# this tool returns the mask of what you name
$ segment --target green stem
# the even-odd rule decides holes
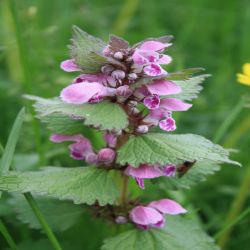
[[[0,142],[0,154],[1,156],[4,152],[4,148]]]
[[[120,201],[121,205],[125,206],[124,205],[126,204],[127,200],[128,184],[128,180],[129,180],[128,176],[124,175],[123,176],[123,180],[122,184],[121,197]]]
[[[47,223],[36,202],[30,193],[24,193],[24,195],[26,199],[33,211],[40,223],[42,227],[47,235],[47,236],[55,250],[62,250],[62,248],[59,243],[51,229]]]
[[[247,171],[241,183],[238,193],[233,201],[230,209],[228,214],[226,218],[225,225],[226,225],[217,235],[218,238],[219,236],[219,241],[218,241],[221,248],[222,249],[224,249],[230,237],[231,233],[233,229],[234,222],[240,214],[241,210],[244,205],[247,198],[249,194],[250,184],[250,164],[247,168]]]
[[[5,239],[12,250],[17,250],[17,247],[13,239],[9,233],[7,229],[1,219],[0,220],[0,231]]]
[[[227,131],[228,129],[234,121],[241,111],[244,106],[245,100],[242,98],[239,102],[234,108],[221,125],[218,130],[214,137],[213,141],[216,143],[219,143]]]

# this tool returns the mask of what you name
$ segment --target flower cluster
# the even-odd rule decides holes
[[[168,64],[172,61],[170,56],[163,54],[164,50],[172,44],[153,40],[144,42],[132,48],[129,47],[118,50],[117,47],[113,48],[110,44],[105,47],[102,53],[108,59],[106,64],[101,67],[100,72],[93,74],[81,74],[74,79],[71,84],[62,90],[60,97],[64,102],[73,104],[98,103],[106,99],[122,104],[131,116],[136,117],[137,121],[135,131],[139,133],[146,133],[150,127],[157,126],[166,131],[171,131],[176,129],[176,125],[172,115],[172,111],[187,111],[192,105],[170,96],[182,92],[181,87],[175,83],[166,79],[169,73],[160,66]],[[80,67],[77,66],[74,59],[70,59],[61,63],[61,68],[68,72],[81,71]],[[148,109],[148,115],[142,115],[141,104]],[[148,84],[140,84],[137,87],[137,83],[146,79]]]
[[[102,49],[101,55],[106,61],[96,73],[86,74],[74,58],[61,62],[61,68],[67,72],[81,72],[78,76],[73,79],[72,83],[61,91],[60,97],[63,102],[75,105],[81,105],[85,104],[96,105],[104,100],[119,104],[127,114],[129,118],[129,125],[127,129],[123,131],[105,131],[104,138],[107,147],[95,151],[90,141],[81,134],[71,135],[53,134],[50,139],[54,143],[69,142],[74,142],[69,147],[71,157],[77,160],[83,160],[89,164],[105,168],[115,168],[121,170],[124,177],[129,176],[135,180],[140,188],[145,189],[144,179],[150,179],[164,176],[170,178],[175,176],[178,167],[170,163],[164,165],[156,164],[152,165],[145,163],[137,167],[129,165],[120,166],[115,163],[116,153],[123,141],[132,134],[139,134],[146,133],[152,128],[157,126],[161,129],[167,131],[172,131],[176,129],[176,123],[172,116],[174,111],[187,111],[192,105],[175,98],[182,90],[178,84],[168,79],[168,72],[161,66],[170,64],[172,59],[169,55],[165,55],[164,52],[171,44],[167,42],[163,42],[159,40],[148,40],[130,47],[127,42],[117,37],[113,37],[108,45]],[[185,213],[187,211],[174,201],[167,199],[152,202],[144,206],[135,203],[135,207],[128,206],[131,212],[125,211],[126,217],[118,214],[115,218],[116,223],[127,223],[129,220],[141,229],[148,229],[152,227],[162,227],[165,222],[164,215],[167,214],[173,215]]]

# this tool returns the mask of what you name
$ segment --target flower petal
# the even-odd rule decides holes
[[[106,90],[104,86],[99,83],[93,82],[94,83],[84,82],[76,84],[72,84],[62,90],[60,96],[62,100],[63,101],[68,103],[79,104],[87,103],[90,99],[96,95],[106,96]]]
[[[130,215],[130,219],[135,223],[139,225],[153,225],[159,223],[164,220],[163,216],[158,211],[153,208],[141,206],[138,206],[131,210]]]
[[[149,96],[148,96],[145,98],[144,98],[143,102],[145,106],[149,109],[157,109],[159,107],[160,103],[160,97],[158,95],[154,94]]]
[[[171,46],[171,43],[164,43],[157,41],[147,41],[141,44],[139,48],[145,50],[158,51],[166,48],[167,47]]]
[[[157,63],[162,64],[168,64],[172,62],[172,58],[170,56],[166,55],[162,55],[157,61]]]
[[[149,62],[148,59],[141,54],[139,49],[136,49],[132,56],[133,62],[138,65],[143,65],[148,63]]]
[[[135,168],[131,166],[128,166],[125,171],[125,174],[129,176],[131,176],[135,178],[142,178],[149,179],[159,177],[164,175],[164,174],[161,169],[156,167],[145,164],[141,165],[139,166],[141,167]]]
[[[165,99],[162,99],[160,103],[160,107],[167,109],[165,110],[174,111],[185,111],[192,107],[192,104],[190,104],[183,102],[180,100],[173,98],[169,98]]]
[[[77,142],[82,140],[86,138],[80,134],[69,136],[71,135],[56,134],[52,134],[50,137],[50,141],[55,142],[53,143],[58,143],[68,141],[73,141]]]
[[[181,87],[174,83],[170,81],[164,80],[155,80],[153,83],[146,85],[147,89],[149,90],[151,94],[157,94],[161,96],[163,95],[167,95],[176,94],[181,92]]]
[[[250,63],[245,63],[243,66],[243,73],[248,76],[250,77]]]
[[[176,128],[175,120],[171,117],[166,118],[165,120],[161,120],[159,123],[159,127],[163,130],[168,131],[174,131]]]
[[[80,70],[76,64],[75,65],[75,60],[73,59],[68,59],[70,60],[66,60],[62,62],[61,61],[60,68],[63,70],[67,72],[69,72],[80,71]]]
[[[156,209],[160,212],[164,214],[168,214],[175,215],[185,213],[187,212],[187,210],[183,208],[180,204],[172,200],[168,199],[160,199],[162,200],[152,202],[148,204],[148,206]]]
[[[249,76],[242,74],[237,74],[237,81],[243,84],[248,85],[250,86],[250,76]]]
[[[153,63],[145,67],[144,68],[143,70],[145,74],[149,76],[153,76],[166,75],[167,73],[159,64]]]

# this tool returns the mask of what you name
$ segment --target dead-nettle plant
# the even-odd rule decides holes
[[[128,182],[131,177],[142,190],[147,186],[147,179],[155,179],[154,184],[160,188],[173,189],[188,188],[219,169],[218,164],[225,163],[239,164],[228,158],[230,152],[200,136],[191,134],[173,134],[177,127],[173,112],[186,111],[193,106],[186,101],[191,101],[203,89],[200,85],[208,75],[192,76],[203,69],[193,68],[174,73],[167,72],[165,68],[173,59],[164,53],[170,49],[172,36],[147,39],[132,46],[126,41],[116,36],[111,35],[108,43],[86,33],[74,26],[70,50],[70,59],[62,62],[60,67],[67,72],[80,72],[70,85],[62,90],[59,98],[46,99],[32,96],[25,96],[35,102],[34,106],[38,117],[54,132],[49,139],[55,143],[70,142],[69,148],[70,156],[82,165],[86,162],[88,166],[72,168],[60,167],[49,167],[37,172],[10,172],[0,184],[0,190],[30,192],[63,200],[71,200],[77,204],[86,203],[95,216],[104,218],[115,224],[130,224],[136,228],[104,241],[103,250],[123,249],[217,249],[210,238],[192,221],[184,216],[172,216],[189,212],[175,201],[164,197],[162,199],[145,203],[141,202],[140,197],[131,198]],[[83,134],[86,126],[102,132],[105,146],[97,150]],[[168,222],[165,227],[165,214]]]

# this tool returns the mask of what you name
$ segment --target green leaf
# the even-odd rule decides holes
[[[178,94],[167,96],[170,97],[177,98],[183,100],[191,100],[195,98],[197,98],[198,95],[203,88],[200,84],[208,77],[211,75],[206,74],[208,75],[201,75],[193,77],[187,80],[179,81],[172,81],[181,87],[182,91]]]
[[[233,164],[240,165],[238,162],[232,161],[228,158],[229,152],[218,145],[214,144],[210,141],[201,136],[190,134],[176,135],[172,134],[152,133],[147,134],[138,136],[133,136],[118,150],[118,154],[117,163],[122,165],[129,164],[134,167],[138,167],[141,163],[156,164],[156,163],[163,164],[169,163],[176,164],[184,162],[182,161],[187,161],[191,162],[196,161],[209,161],[215,163],[229,163]]]
[[[115,183],[112,177],[112,171],[108,171],[100,168],[92,167],[63,168],[57,167],[47,167],[42,170],[44,171],[30,172],[11,172],[7,175],[0,177],[0,190],[4,191],[21,193],[30,192],[39,195],[56,198],[62,200],[71,200],[76,204],[86,203],[90,205],[98,201],[101,206],[115,203],[118,196],[118,191]]]
[[[84,129],[85,126],[84,125],[83,120],[75,120],[66,115],[57,113],[52,113],[54,114],[51,114],[42,118],[42,122],[43,122],[46,124],[47,128],[53,132],[60,134],[75,134],[82,133]]]
[[[172,189],[177,190],[175,189],[189,188],[194,185],[200,182],[205,181],[208,175],[211,175],[220,170],[220,166],[207,162],[196,162],[184,175],[180,177],[176,176],[172,177],[163,177],[156,180],[156,183],[159,183],[161,188],[165,189],[164,190],[168,189]]]
[[[0,162],[0,176],[7,173],[9,171],[12,160],[13,159],[14,153],[19,135],[20,133],[21,127],[24,120],[25,114],[25,110],[23,107],[18,114],[15,121],[9,136],[8,139],[5,149]]]
[[[106,239],[102,247],[102,250],[144,250],[218,250],[218,247],[214,243],[213,239],[206,234],[201,229],[193,220],[184,218],[179,216],[168,216],[166,225],[164,229],[152,229],[147,231],[139,230],[131,230],[114,237]]]
[[[155,80],[163,79],[167,80],[176,81],[185,80],[185,81],[190,79],[191,80],[192,75],[199,72],[205,70],[202,68],[188,68],[190,69],[185,69],[181,71],[173,73],[170,73],[163,77],[163,76],[145,77],[140,79],[134,83],[131,87],[134,89],[138,88],[143,85],[146,85],[153,82]],[[206,76],[208,76],[207,74]]]
[[[105,48],[106,44],[105,42],[98,38],[94,37],[83,31],[78,27],[77,26],[73,26],[73,37],[71,40],[72,44],[69,46],[70,50],[70,54],[72,58],[74,58],[76,63],[81,69],[83,73],[95,73],[99,71],[100,71],[102,65],[103,66],[107,61],[107,59],[103,56],[101,56],[101,51]]]
[[[65,201],[59,201],[54,199],[50,199],[37,196],[35,198],[38,205],[45,218],[48,222],[49,226],[51,227],[53,231],[64,231],[73,226],[76,222],[80,220],[83,214],[83,207],[74,205],[72,203]],[[15,195],[9,199],[9,203],[11,204],[14,209],[18,219],[23,223],[28,224],[32,228],[37,229],[41,229],[41,226],[39,222],[24,197],[20,195]]]
[[[96,104],[86,104],[78,105],[65,103],[57,98],[51,99],[40,98],[40,97],[25,95],[27,99],[36,101],[34,105],[33,105],[38,115],[38,118],[47,122],[51,114],[57,114],[69,116],[73,120],[77,121],[82,120],[85,125],[97,127],[102,130],[118,130],[125,129],[128,125],[128,118],[125,112],[122,107],[117,104],[106,101]]]

